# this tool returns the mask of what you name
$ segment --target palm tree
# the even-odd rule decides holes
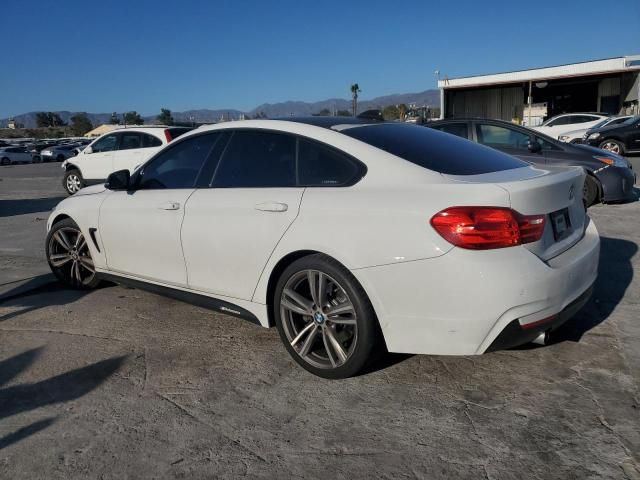
[[[351,85],[350,89],[352,96],[352,110],[353,116],[356,116],[357,112],[357,105],[358,93],[361,92],[359,85],[356,83]]]

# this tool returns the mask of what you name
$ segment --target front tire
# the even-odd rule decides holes
[[[273,311],[276,325],[285,347],[296,362],[308,371],[323,378],[334,379],[346,378],[355,375],[373,360],[379,352],[380,331],[374,310],[363,288],[346,268],[330,257],[319,253],[298,259],[285,269],[278,281],[273,300]]]
[[[624,145],[620,142],[616,140],[609,139],[602,141],[598,148],[620,155],[624,155],[625,150]]]
[[[583,195],[586,207],[588,208],[597,203],[599,196],[599,191],[600,191],[597,180],[592,177],[589,174],[585,179],[583,190]]]
[[[96,275],[94,263],[88,245],[88,241],[84,236],[76,223],[68,218],[53,225],[46,238],[46,254],[48,263],[55,276],[66,286],[76,289],[88,289],[97,287],[100,282]]]
[[[85,186],[84,181],[81,174],[79,170],[75,169],[71,169],[66,172],[63,179],[63,185],[68,194],[71,195],[75,194],[78,191]]]

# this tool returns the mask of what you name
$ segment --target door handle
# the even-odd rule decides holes
[[[286,212],[288,209],[288,205],[284,203],[276,202],[263,202],[265,203],[256,204],[255,207],[256,210],[270,212]]]
[[[179,210],[180,208],[180,203],[178,202],[166,202],[159,206],[159,209],[168,210]]]

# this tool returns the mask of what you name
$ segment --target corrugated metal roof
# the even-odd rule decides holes
[[[601,74],[634,70],[640,70],[640,55],[620,57],[570,64],[517,71],[440,80],[438,82],[438,88],[453,88],[483,86],[508,83],[548,80],[559,78]]]

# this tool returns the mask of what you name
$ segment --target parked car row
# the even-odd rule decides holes
[[[0,145],[0,165],[8,165],[16,163],[36,163],[52,161],[56,161],[60,162],[75,155],[91,141],[90,139],[57,139],[29,142],[14,140],[13,142],[3,141]]]

